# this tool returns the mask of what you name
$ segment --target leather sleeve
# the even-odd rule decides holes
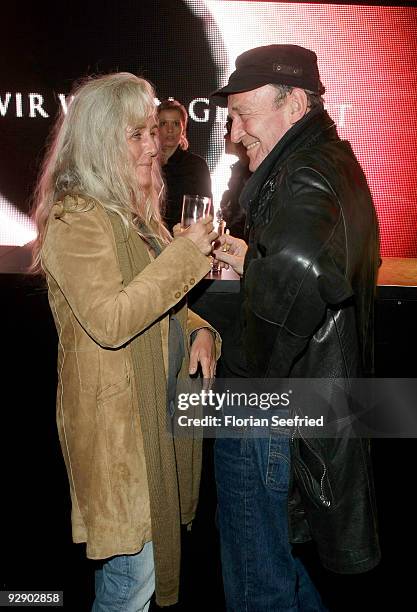
[[[66,213],[58,218],[51,214],[47,232],[42,250],[42,264],[47,274],[54,278],[78,322],[97,343],[105,347],[117,348],[148,327],[182,299],[210,269],[209,261],[197,248],[192,241],[182,237],[176,239],[154,260],[125,287],[123,283],[110,221],[99,205],[95,205],[91,210]]]
[[[252,375],[287,376],[294,362],[304,349],[324,318],[326,306],[340,304],[352,295],[352,288],[344,273],[344,236],[342,212],[335,195],[323,176],[311,168],[302,168],[286,176],[285,183],[274,197],[280,197],[282,202],[273,218],[259,237],[256,256],[249,262],[245,276],[247,330],[246,335],[247,351],[250,357]],[[252,351],[256,345],[263,346],[264,355]]]

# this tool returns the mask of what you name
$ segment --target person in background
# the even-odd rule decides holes
[[[241,316],[233,316],[237,323],[234,342],[223,341],[223,358],[230,376],[258,379],[323,379],[322,398],[332,407],[333,389],[350,391],[351,379],[373,372],[373,304],[379,257],[378,223],[365,176],[349,143],[339,138],[334,122],[325,111],[322,96],[325,90],[321,82],[315,53],[300,46],[275,44],[249,50],[240,55],[227,85],[213,94],[215,102],[227,108],[232,121],[231,140],[246,147],[251,175],[239,199],[247,211],[247,242],[230,236],[222,236],[214,255],[241,275]],[[343,437],[302,437],[295,431],[270,431],[269,437],[257,438],[253,431],[239,439],[216,439],[215,457],[222,567],[228,611],[319,612],[326,609],[300,558],[293,555],[291,543],[301,543],[313,538],[323,565],[336,573],[362,573],[376,566],[380,558],[368,439]],[[300,409],[296,400],[291,413]],[[336,387],[327,381],[338,379]]]
[[[182,104],[171,97],[161,102],[157,108],[159,125],[159,135],[161,150],[161,161],[163,168],[163,174],[166,184],[166,200],[163,210],[163,218],[168,230],[172,233],[173,226],[181,221],[182,203],[184,194],[198,195],[212,197],[210,172],[206,162],[203,158],[188,151],[189,145],[186,134],[188,119],[188,113]]]
[[[67,113],[58,119],[35,195],[35,215],[39,234],[34,249],[34,267],[40,267],[47,280],[49,301],[58,334],[58,367],[57,420],[60,442],[68,474],[72,504],[72,530],[74,543],[86,543],[87,557],[103,561],[96,573],[96,595],[93,612],[138,612],[148,610],[155,587],[158,605],[173,605],[178,599],[180,556],[180,523],[191,523],[197,503],[201,460],[201,441],[174,438],[169,431],[168,411],[174,400],[177,378],[185,381],[201,367],[204,378],[213,378],[220,340],[207,323],[187,309],[186,295],[210,269],[209,254],[216,235],[210,218],[198,221],[173,240],[161,221],[159,209],[162,186],[158,156],[158,129],[153,87],[148,82],[127,72],[86,79],[75,91]]]
[[[230,117],[228,117],[225,126],[225,132],[224,136],[225,146],[225,153],[231,155],[235,155],[239,158],[231,167],[231,175],[228,184],[228,188],[223,194],[220,204],[220,209],[227,228],[229,229],[231,235],[238,238],[244,238],[244,234],[246,214],[239,203],[240,194],[246,182],[251,175],[249,168],[249,159],[247,155],[246,150],[242,143],[233,143],[230,137],[232,122]]]

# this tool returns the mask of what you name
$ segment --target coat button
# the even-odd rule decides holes
[[[175,298],[178,299],[181,297],[181,294],[178,290],[175,294]]]
[[[193,278],[191,278],[189,282],[191,284],[189,285],[194,285],[195,283],[195,279]]]
[[[183,292],[187,292],[189,288],[188,285],[185,285],[183,289],[185,291]]]

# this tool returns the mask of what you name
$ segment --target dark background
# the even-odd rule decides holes
[[[57,95],[71,92],[73,83],[89,75],[120,71],[127,71],[144,77],[153,83],[160,99],[170,96],[177,98],[188,107],[189,101],[206,95],[217,87],[217,71],[205,33],[204,25],[181,0],[125,0],[118,2],[111,0],[43,0],[42,2],[2,3],[0,10],[0,92],[22,92],[23,117],[13,117],[14,96],[10,102],[10,111],[0,119],[0,193],[23,212],[27,212],[38,169],[44,153],[45,141],[60,106]],[[206,157],[213,118],[212,112],[208,123],[189,122],[189,136],[196,153]],[[28,95],[31,91],[45,95],[44,106],[50,117],[28,118]]]

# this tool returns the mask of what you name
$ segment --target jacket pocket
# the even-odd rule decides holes
[[[116,395],[123,392],[130,387],[131,379],[131,370],[129,364],[127,350],[125,347],[117,350],[111,349],[99,351],[99,385],[97,393],[97,401],[104,402]]]
[[[291,457],[293,464],[295,481],[298,486],[303,497],[306,495],[309,501],[319,508],[333,508],[334,502],[327,466],[318,449],[313,447],[314,439],[308,440],[299,435],[299,437],[293,439],[291,445]]]
[[[97,395],[97,400],[101,403],[106,402],[112,398],[126,391],[130,386],[130,378],[129,374],[126,374],[126,377],[116,383],[108,385],[99,391]]]
[[[269,443],[266,481],[266,485],[271,489],[276,491],[287,492],[288,488],[290,471],[289,446],[289,438],[284,434],[277,436],[271,436]]]

